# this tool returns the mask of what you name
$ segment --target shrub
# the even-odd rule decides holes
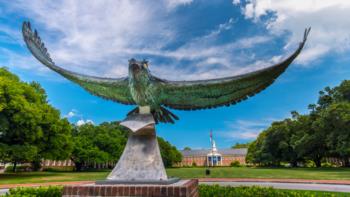
[[[236,160],[230,163],[231,168],[232,167],[241,167],[241,165],[239,161]]]
[[[312,191],[299,191],[283,190],[273,189],[272,187],[266,188],[268,187],[260,187],[256,186],[248,187],[247,186],[233,187],[213,185],[199,185],[199,191],[200,197],[214,197],[212,196],[219,197],[308,197],[312,196],[317,197],[315,196],[330,197],[336,197],[336,194],[332,193],[325,192],[319,193]]]
[[[61,167],[52,167],[44,168],[43,171],[52,172],[70,172],[74,170],[74,167],[72,166],[63,166]]]
[[[32,170],[31,166],[25,165],[20,165],[16,166],[16,172],[25,172],[32,171]],[[13,165],[9,165],[11,166],[7,166],[5,169],[5,172],[13,172]]]
[[[48,187],[30,188],[14,188],[10,189],[9,194],[5,195],[8,197],[61,197],[63,188],[60,186],[52,186]]]
[[[192,167],[197,167],[197,166],[196,162],[193,162],[192,165]]]
[[[323,167],[337,167],[337,166],[331,163],[327,162],[323,163],[320,165]]]

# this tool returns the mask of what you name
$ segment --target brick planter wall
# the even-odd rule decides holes
[[[118,185],[97,185],[93,184],[89,185],[65,186],[63,190],[63,197],[74,197],[83,196],[87,197],[102,196],[114,197],[115,196],[135,196],[158,197],[199,197],[198,188],[198,179],[192,179],[190,180],[182,180],[177,183],[172,184],[168,185]]]

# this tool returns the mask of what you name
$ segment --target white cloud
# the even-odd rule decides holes
[[[68,118],[77,117],[75,116],[80,116],[78,113],[78,111],[74,109],[73,109],[70,111],[65,115],[64,116],[64,117]]]
[[[81,119],[77,121],[76,124],[77,126],[81,126],[85,124],[93,124],[94,126],[94,122],[93,121],[88,119],[86,120]]]
[[[75,124],[78,126],[80,126],[86,124],[96,124],[90,119],[84,119],[84,117],[81,113],[80,114],[78,110],[74,109],[70,110],[66,115],[63,116],[66,118],[70,119],[70,121],[72,121],[77,120]]]
[[[71,111],[71,113],[70,111],[67,115],[68,118],[75,116],[75,113]]]
[[[168,44],[178,39],[178,31],[182,31],[177,25],[178,21],[168,17],[170,12],[178,7],[191,4],[193,0],[169,0],[160,2],[150,1],[129,1],[125,0],[117,1],[99,1],[87,0],[73,1],[67,0],[51,2],[39,0],[33,0],[30,4],[17,1],[9,5],[12,10],[26,14],[26,17],[31,19],[33,26],[39,29],[39,33],[46,44],[54,61],[59,65],[70,70],[91,75],[118,77],[127,75],[127,60],[133,57],[152,57],[168,59],[167,63],[151,62],[150,70],[156,75],[173,80],[182,80],[210,78],[241,74],[246,71],[251,71],[267,66],[275,60],[263,58],[257,62],[254,53],[248,54],[241,51],[263,45],[272,40],[271,35],[251,35],[234,41],[218,44],[217,39],[224,32],[235,28],[236,19],[230,18],[218,25],[206,34],[187,40],[181,47],[169,49]],[[20,62],[16,58],[12,58],[12,65],[43,71],[48,70],[36,61],[27,52],[27,56],[23,56],[24,60]],[[324,53],[328,48],[317,51],[309,51],[300,59],[304,62],[317,54]],[[253,3],[249,3],[252,7],[250,17],[258,17],[255,10]],[[234,1],[231,3],[243,5],[242,1]],[[300,40],[302,31],[298,31],[298,41]],[[182,63],[183,61],[190,62],[185,67]],[[287,46],[295,47],[295,42]],[[25,63],[27,58],[30,64]]]
[[[306,64],[318,59],[331,52],[342,53],[350,49],[350,28],[348,20],[350,16],[350,1],[342,0],[322,0],[314,1],[278,0],[246,0],[246,4],[243,7],[243,13],[247,19],[251,19],[256,22],[260,22],[262,17],[273,13],[274,17],[270,18],[267,22],[263,21],[268,29],[275,34],[280,34],[286,31],[291,32],[291,35],[286,46],[286,49],[300,41],[301,35],[305,28],[311,26],[312,28],[306,50],[303,52],[297,60],[297,63]]]
[[[12,9],[25,14],[32,19],[33,26],[40,29],[40,34],[57,64],[65,67],[69,66],[69,70],[79,70],[88,74],[102,73],[107,74],[109,69],[118,65],[127,65],[127,60],[138,53],[144,48],[150,48],[156,51],[174,38],[173,32],[162,16],[166,15],[167,11],[162,9],[165,5],[162,3],[138,1],[95,1],[91,0],[71,1],[67,0],[51,2],[38,0],[34,0],[29,3],[25,3],[22,1],[15,1],[9,5]],[[180,5],[187,2],[170,1],[172,5]]]
[[[234,23],[235,23],[235,20],[232,18],[230,18],[227,22],[220,24],[219,24],[218,28],[214,30],[203,38],[207,39],[211,37],[216,36],[218,35],[224,31],[226,31],[232,28]]]
[[[187,5],[193,2],[193,0],[167,0],[165,1],[168,9],[173,9],[181,5]]]
[[[226,131],[222,131],[218,132],[219,134],[220,135],[224,137],[229,138],[229,140],[237,140],[241,139],[246,140],[255,140],[259,133],[268,127],[275,119],[265,119],[261,120],[239,120],[231,122],[228,122],[228,128]]]
[[[170,0],[159,3],[138,1],[132,2],[124,0],[120,1],[94,1],[90,0],[84,1],[69,1],[51,2],[35,0],[29,4],[18,1],[11,5],[12,9],[26,13],[28,18],[32,18],[33,27],[40,29],[39,33],[46,44],[53,59],[57,64],[70,70],[92,75],[115,77],[125,76],[127,72],[127,60],[132,57],[144,57],[155,56],[172,60],[167,65],[156,63],[155,67],[151,64],[150,70],[156,75],[175,80],[175,76],[181,76],[181,80],[211,78],[219,76],[225,76],[242,73],[242,68],[253,56],[247,57],[241,54],[237,56],[232,55],[243,49],[251,48],[271,40],[269,36],[250,36],[237,41],[217,45],[216,40],[221,33],[234,28],[235,20],[231,17],[206,34],[188,41],[177,49],[163,49],[167,45],[177,38],[177,28],[172,19],[166,19],[169,9],[163,9],[170,6],[172,10],[178,6],[190,5],[191,0]],[[27,58],[32,63],[29,69],[48,70],[36,61],[29,54],[21,59]],[[179,64],[183,61],[191,61],[191,66],[179,68]],[[15,61],[13,65],[24,65],[28,67],[24,62]],[[255,65],[251,65],[249,69],[254,71]],[[174,76],[174,72],[180,74]]]
[[[247,132],[243,132],[238,135],[238,138],[243,139],[256,139],[260,132],[253,132],[245,131]]]
[[[239,5],[240,4],[240,0],[232,0],[232,4],[235,5]]]

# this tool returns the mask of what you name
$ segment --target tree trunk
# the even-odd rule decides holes
[[[297,167],[297,163],[298,165],[297,161],[292,161],[291,164],[292,167]]]
[[[36,160],[32,161],[32,170],[35,171],[39,171],[40,170],[42,166],[41,165],[41,161],[39,160]]]
[[[349,159],[350,158],[346,157],[344,159],[344,167],[350,167],[350,164]]]
[[[321,166],[321,159],[320,158],[316,158],[313,160],[317,168],[320,168]]]
[[[75,170],[79,172],[82,170],[83,164],[84,163],[78,162],[74,163],[75,165]]]
[[[13,163],[13,172],[16,172],[17,162],[15,160]]]

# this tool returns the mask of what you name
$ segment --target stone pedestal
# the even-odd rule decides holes
[[[96,184],[104,185],[107,184],[170,184],[178,181],[178,179],[172,178],[168,179],[161,157],[157,139],[154,124],[151,124],[147,126],[142,128],[136,132],[130,132],[127,143],[122,155],[117,164],[110,174],[108,176],[106,180],[102,180],[96,181]]]
[[[87,185],[65,186],[63,192],[63,197],[76,197],[80,196],[89,197],[106,196],[110,197],[121,196],[134,196],[157,197],[199,197],[198,188],[198,179],[193,179],[191,180],[181,180],[175,183],[167,185],[141,184],[125,184],[103,185],[99,185],[93,184]]]

